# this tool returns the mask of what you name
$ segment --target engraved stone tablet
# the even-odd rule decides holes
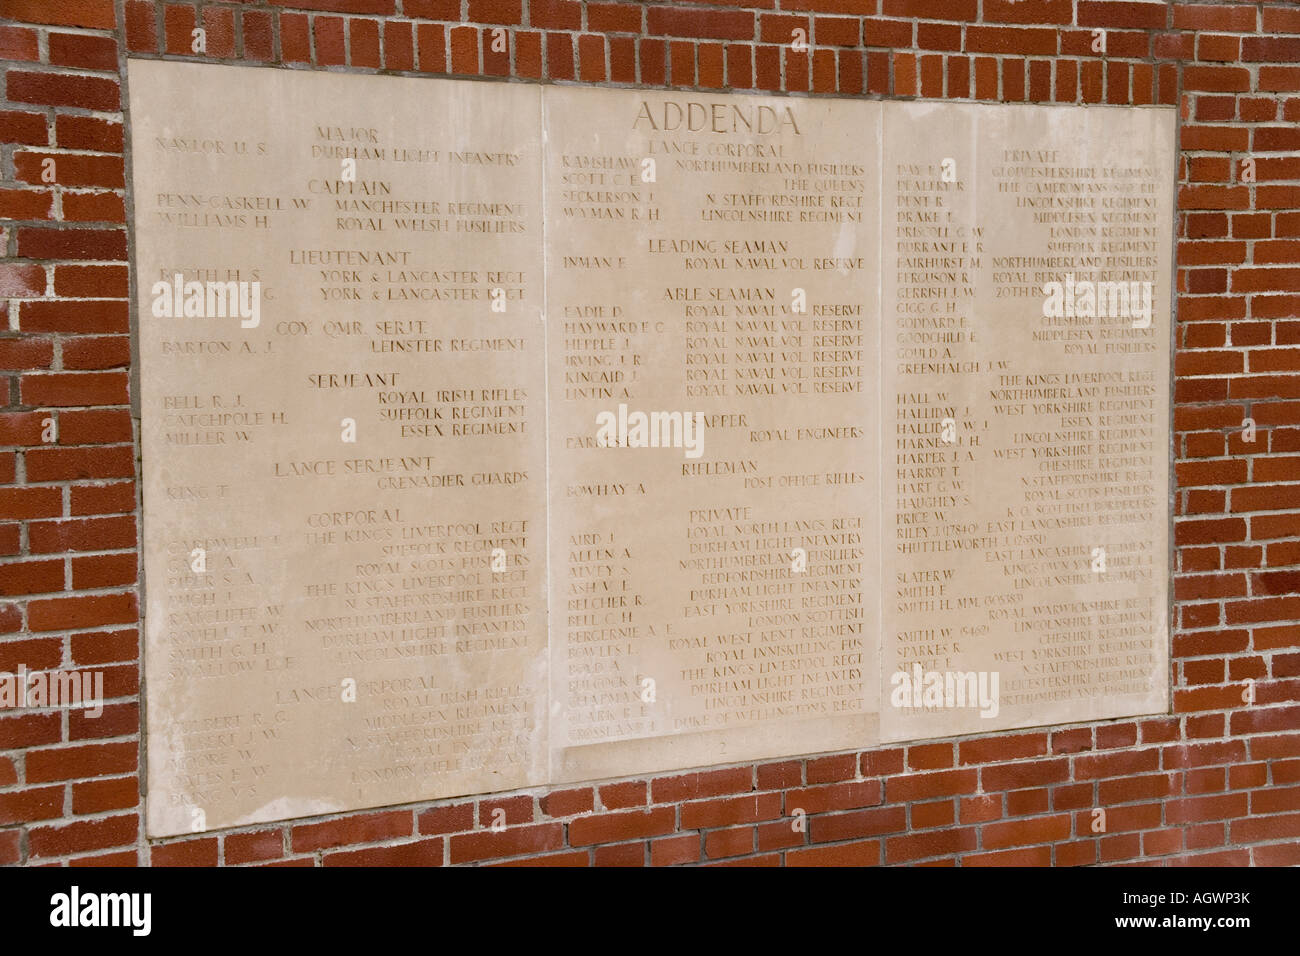
[[[546,682],[544,373],[538,88],[137,61],[130,64],[142,381],[149,766],[148,831],[159,835],[534,784],[546,778]]]
[[[450,796],[1167,710],[1168,702],[1169,367],[1174,116],[1172,110],[911,103],[546,87],[133,61],[130,65],[142,422],[149,835],[158,836]]]
[[[877,266],[878,107],[875,103],[552,88],[544,99],[548,138],[546,178],[551,489],[551,639],[553,779],[572,780],[869,745],[876,738],[875,675],[877,456],[874,427]]]
[[[882,724],[886,740],[916,739],[1157,712],[1167,709],[1169,367],[1174,116],[1171,110],[887,103],[884,108],[882,371],[881,403],[884,602],[881,634]]]

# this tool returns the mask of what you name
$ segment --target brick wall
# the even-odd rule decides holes
[[[0,711],[0,864],[451,864],[503,860],[534,863],[953,864],[1300,864],[1300,7],[1293,3],[1076,0],[717,0],[692,3],[579,2],[575,0],[0,0],[0,668],[103,670],[109,703],[98,721],[65,711]],[[122,79],[128,54],[336,69],[679,87],[1016,102],[1176,104],[1181,108],[1177,265],[1175,589],[1173,714],[755,764],[569,788],[442,801],[152,842],[143,836],[139,772],[144,761],[140,703],[138,423],[133,420]],[[190,56],[194,27],[206,30],[206,55]],[[57,443],[42,442],[43,419],[57,419]],[[794,29],[806,30],[810,51],[790,49]],[[503,29],[509,52],[493,52],[494,30]],[[1106,54],[1093,53],[1095,30],[1105,31]],[[1105,809],[1105,832],[1093,832],[1094,809]],[[1241,434],[1246,417],[1258,425],[1253,444]],[[505,831],[490,828],[496,808],[505,810]]]

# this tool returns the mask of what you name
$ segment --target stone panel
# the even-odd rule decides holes
[[[1164,711],[1168,700],[1169,369],[1174,112],[1168,110],[891,103],[885,105],[886,162],[882,192],[882,550],[887,591],[881,632],[882,720],[885,739],[917,739]],[[917,688],[935,693],[944,682],[943,705],[914,707]],[[1102,295],[1088,306],[1085,290]]]
[[[149,832],[158,835],[533,784],[545,779],[546,680],[544,370],[538,88],[135,61],[130,64],[140,338],[149,749]],[[154,303],[178,273],[182,283],[246,282],[249,304],[260,290],[259,315],[236,316],[154,314]]]
[[[874,427],[877,275],[878,104],[864,102],[550,88],[545,92],[552,551],[551,640],[554,777],[569,780],[869,745],[876,739],[875,675],[877,459]],[[701,426],[683,441],[653,423],[665,412]],[[650,417],[649,436],[638,437],[636,415]],[[602,414],[615,424],[610,435],[599,434]]]

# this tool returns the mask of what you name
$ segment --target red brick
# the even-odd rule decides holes
[[[125,333],[129,330],[128,303],[120,300],[55,300],[23,303],[20,313],[20,327],[26,332],[100,333]]]
[[[903,48],[912,46],[913,25],[906,21],[866,18],[863,22],[863,45],[868,47]]]
[[[64,788],[60,786],[0,791],[0,826],[59,818],[63,815],[64,797]]]
[[[3,573],[0,577],[0,596],[8,597],[43,593],[62,590],[64,585],[64,562],[60,560],[18,562],[0,565]],[[5,492],[0,489],[0,507],[4,504]],[[17,489],[17,491],[44,491],[48,489]]]
[[[77,814],[96,814],[114,810],[132,809],[138,806],[140,802],[139,781],[133,776],[95,780],[72,784],[72,813]]]
[[[755,847],[755,827],[739,827],[731,829],[711,831],[705,835],[705,854],[710,860],[752,853]]]
[[[587,4],[587,27],[593,31],[608,32],[640,33],[642,24],[642,7],[628,3],[593,3]]]
[[[118,229],[54,229],[35,227],[17,229],[18,255],[23,258],[40,259],[115,260],[126,261],[125,231]]]
[[[952,828],[890,838],[886,840],[885,862],[889,864],[908,862],[929,857],[945,856],[975,849],[977,831],[973,828]]]
[[[138,744],[133,742],[117,742],[42,749],[29,751],[26,758],[26,778],[29,783],[37,783],[116,775],[133,772],[137,768]]]
[[[978,0],[882,0],[881,11],[885,16],[926,19],[968,21],[978,19]]]
[[[73,499],[68,509],[75,515],[122,514],[135,509],[135,481],[117,481],[117,483],[105,485],[75,485],[68,490]]]
[[[44,670],[57,668],[62,661],[64,640],[55,637],[18,640],[11,640],[0,642],[0,671],[13,673],[17,671],[20,665],[24,665],[30,670]],[[0,776],[0,788],[5,785]]]
[[[650,842],[651,866],[666,866],[698,862],[700,858],[700,838],[698,834],[692,833],[666,837]]]
[[[1160,752],[1155,749],[1091,755],[1087,754],[1074,757],[1074,779],[1080,780],[1119,776],[1159,770]]]
[[[1038,867],[1051,866],[1052,848],[1046,846],[989,853],[969,854],[962,856],[962,866],[995,866]]]
[[[48,0],[0,0],[0,17],[24,22],[99,29],[112,29],[115,24],[114,0],[63,0],[59,3]]]
[[[576,819],[569,824],[569,843],[574,846],[614,842],[632,839],[642,839],[671,833],[675,827],[676,810],[672,807],[661,807],[642,812],[633,811],[595,815]]]
[[[217,838],[207,837],[151,846],[150,854],[150,866],[175,867],[216,866],[218,861],[219,845]]]
[[[100,186],[106,189],[121,189],[123,184],[122,157],[113,155],[87,156],[76,153],[52,152],[40,150],[22,150],[14,153],[14,173],[18,179],[38,187],[44,182],[45,170],[52,168],[56,184],[62,186]],[[69,198],[86,199],[86,194],[73,193],[64,195],[65,203]],[[73,222],[76,218],[65,205],[64,220]],[[122,196],[112,196],[120,202]]]
[[[809,819],[809,836],[813,843],[838,842],[862,837],[905,832],[907,828],[907,811],[901,805],[840,813],[816,815]]]
[[[291,834],[291,845],[294,852],[301,853],[359,843],[375,842],[413,835],[412,816],[411,811],[392,811],[382,813],[360,814],[320,823],[293,826]]]
[[[855,754],[845,754],[827,757],[811,758],[806,762],[806,779],[808,784],[821,784],[853,779],[857,773],[857,758]]]
[[[532,32],[521,32],[517,31],[515,35],[515,60],[517,76],[539,79],[543,74],[542,60],[542,39],[541,34]]]
[[[600,807],[608,810],[623,809],[632,807],[645,806],[647,802],[647,785],[645,781],[629,781],[621,783],[604,785],[599,788]]]
[[[978,774],[976,770],[958,770],[945,772],[925,773],[891,777],[886,786],[886,796],[891,802],[895,801],[906,802],[974,792],[977,786]]]
[[[134,473],[134,458],[131,446],[112,446],[101,448],[36,448],[26,453],[28,481],[55,481],[59,480],[132,477]],[[102,526],[93,529],[98,532],[111,534],[113,540],[122,542],[115,547],[128,547],[134,540],[133,524],[130,531],[120,527]],[[62,542],[68,535],[56,529],[52,534],[43,528],[40,541],[53,550],[64,548]]]
[[[129,593],[48,599],[30,601],[28,605],[28,623],[31,631],[63,630],[129,623],[138,619],[136,595]]]
[[[275,57],[275,51],[272,16],[268,12],[249,10],[240,12],[244,59],[258,62],[272,62]]]
[[[468,9],[468,19],[481,23],[500,24],[518,24],[522,22],[522,0],[469,0]]]
[[[136,52],[158,52],[158,41],[156,33],[155,4],[146,0],[127,0],[125,8],[125,35],[128,48]]]
[[[1176,769],[1232,763],[1243,761],[1247,753],[1244,741],[1223,741],[1219,742],[1190,745],[1176,745],[1162,748],[1162,761],[1166,769]],[[1240,688],[1228,688],[1235,696],[1235,704],[1241,705]]]
[[[494,858],[543,853],[563,847],[563,823],[544,823],[511,827],[499,832],[484,830],[450,837],[450,862],[454,864]],[[584,820],[600,818],[580,818],[569,826],[574,827]],[[590,841],[594,843],[613,842],[611,840],[601,839]]]
[[[68,825],[31,828],[29,832],[29,853],[31,858],[62,856],[94,850],[130,845],[138,839],[139,821],[137,814],[124,814],[98,820],[73,823]]]
[[[797,810],[812,814],[879,805],[883,796],[879,781],[869,781],[841,783],[824,786],[789,790],[785,795],[785,813],[790,816]]]
[[[289,6],[302,9],[333,12],[343,12],[365,14],[392,14],[396,12],[397,0],[271,0],[271,6]],[[417,6],[413,0],[406,0],[408,6]]]
[[[757,785],[759,790],[774,789],[783,789],[789,787],[798,787],[802,782],[802,762],[795,760],[791,760],[773,763],[761,764],[757,767]]]
[[[22,27],[0,25],[0,57],[7,61],[36,61],[40,59],[38,36],[35,30]]]
[[[572,40],[568,34],[548,33],[546,37],[546,59],[549,76],[553,79],[574,79],[574,56]]]
[[[894,94],[901,96],[915,96],[917,92],[917,57],[909,53],[894,53],[891,57],[893,65],[894,87]]]
[[[980,772],[983,788],[990,792],[1042,786],[1067,781],[1070,777],[1069,759],[1062,757],[1056,759],[1036,760],[982,767]]]
[[[768,820],[778,817],[782,814],[782,794],[774,792],[738,797],[686,803],[680,807],[682,827],[688,829],[702,829]]]
[[[956,805],[954,800],[943,800],[929,803],[913,804],[911,808],[911,824],[913,829],[923,829],[941,826],[948,827],[953,825],[956,819]]]
[[[743,792],[752,790],[752,769],[748,766],[655,778],[651,783],[652,802],[657,803],[670,803]]]
[[[978,53],[1012,54],[1017,56],[1038,55],[1055,55],[1057,51],[1057,32],[1049,29],[971,26],[966,29],[966,51]]]
[[[48,39],[49,47],[49,63],[83,69],[117,71],[117,44],[111,36],[100,36],[51,32]]]
[[[1072,0],[984,0],[982,19],[986,22],[1046,24],[1051,23],[1069,25],[1073,19]]]
[[[608,42],[609,48],[610,80],[617,83],[635,83],[637,78],[636,65],[636,40],[631,37],[611,37]],[[717,86],[721,87],[725,84],[722,45],[710,45],[710,51],[716,51]],[[715,68],[711,64],[710,71]]]
[[[1254,847],[1252,851],[1254,864],[1258,866],[1276,867],[1300,865],[1300,842]]]
[[[119,85],[116,79],[61,73],[31,73],[12,69],[8,72],[6,88],[9,100],[14,103],[28,103],[46,106],[66,106],[105,111],[116,111],[120,106]]]
[[[1182,780],[1181,775],[1176,773],[1130,776],[1100,781],[1098,785],[1099,802],[1105,806],[1148,799],[1169,797],[1177,795],[1180,789]]]
[[[79,666],[87,666],[105,663],[136,661],[139,657],[139,635],[132,627],[122,631],[102,631],[74,634],[72,638],[73,650],[73,661]]]
[[[993,100],[998,98],[998,69],[997,60],[991,57],[978,57],[975,61],[975,98],[982,100]]]
[[[102,370],[126,367],[130,362],[130,340],[125,336],[116,336],[106,335],[65,339],[63,343],[63,368],[70,370]]]
[[[907,755],[907,765],[909,770],[927,770],[944,769],[952,767],[954,762],[952,743],[942,744],[914,745],[908,748]]]
[[[29,145],[43,146],[49,143],[47,123],[45,116],[39,113],[11,110],[0,110],[0,142],[17,143]]]
[[[1233,843],[1251,843],[1272,840],[1288,840],[1295,841],[1300,838],[1300,813],[1281,815],[1273,815],[1233,821],[1230,827],[1230,838]]]
[[[721,10],[685,9],[663,6],[650,6],[646,12],[646,32],[651,35],[662,35],[695,38],[722,39],[753,39],[755,27],[754,14],[743,10]]]
[[[580,30],[582,19],[582,5],[576,0],[529,0],[529,21],[532,26],[555,30]],[[458,11],[449,18],[454,19],[458,17]]]
[[[1123,0],[1078,0],[1077,23],[1082,26],[1149,28],[1162,28],[1167,25],[1168,5],[1162,2],[1127,2]]]
[[[485,827],[497,826],[503,823],[507,826],[533,822],[534,816],[534,799],[528,795],[502,798],[485,798],[479,802],[479,825]],[[498,809],[503,814],[497,814]]]
[[[322,866],[369,867],[422,867],[442,865],[444,854],[442,837],[396,845],[330,852],[322,857]]]
[[[695,58],[696,47],[694,43],[683,41],[672,41],[669,46],[669,53],[671,77],[673,86],[692,86],[696,84]]]
[[[866,840],[857,842],[787,851],[785,855],[786,865],[792,867],[826,866],[835,867],[850,867],[875,866],[880,864],[881,843],[877,840]]]
[[[348,18],[347,25],[350,64],[355,67],[378,69],[382,66],[380,54],[379,25],[377,21],[360,18]]]
[[[605,37],[597,35],[588,34],[578,37],[579,80],[586,83],[597,83],[606,80],[606,62]]]
[[[865,777],[880,776],[902,772],[904,768],[904,761],[905,751],[902,747],[866,752],[860,755],[860,773]]]
[[[418,813],[418,833],[423,834],[443,834],[471,830],[474,826],[474,806],[471,802],[453,805],[431,808]]]
[[[495,867],[585,867],[590,865],[591,859],[591,851],[572,851],[566,852],[544,854],[537,856],[519,858],[489,865]]]
[[[1007,794],[1007,816],[1018,817],[1044,813],[1048,811],[1050,804],[1050,792],[1048,788],[1039,788],[1014,791]]]
[[[54,744],[60,742],[62,733],[60,717],[56,712],[32,712],[10,717],[0,717],[0,747],[7,749],[29,748],[35,746]],[[47,766],[46,762],[38,762],[39,771],[35,776],[28,765],[27,783],[43,783],[55,778],[49,778],[38,775]]]
[[[128,586],[135,583],[137,578],[137,556],[133,553],[72,558],[72,588],[77,589],[91,589]]]
[[[635,842],[609,846],[598,846],[593,849],[592,865],[596,867],[640,867],[645,865],[646,851],[646,844],[641,842]]]
[[[1047,755],[1048,738],[1045,733],[1003,736],[961,742],[959,746],[959,763],[964,764],[1017,760],[1030,757]]]
[[[583,788],[555,791],[547,794],[541,798],[541,810],[550,817],[564,817],[592,811],[594,807],[594,791],[588,787]]]
[[[0,189],[0,216],[13,220],[39,220],[51,218],[52,210],[52,191],[43,189]]]

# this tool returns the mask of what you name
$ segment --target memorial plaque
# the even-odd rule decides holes
[[[546,778],[545,420],[539,88],[136,61],[130,64],[142,385],[150,835],[160,835],[535,784]]]
[[[551,495],[551,641],[553,778],[571,780],[868,745],[876,739],[876,474],[875,387],[879,106],[860,101],[553,89],[545,93]]]
[[[149,835],[159,836],[433,798],[1168,710],[1169,327],[1175,114],[1170,110],[910,103],[527,86],[134,61],[129,67],[142,423]]]
[[[884,107],[882,428],[884,613],[881,633],[882,725],[886,740],[915,739],[1160,712],[1167,709],[1169,370],[1174,114],[1172,110],[888,103]]]

